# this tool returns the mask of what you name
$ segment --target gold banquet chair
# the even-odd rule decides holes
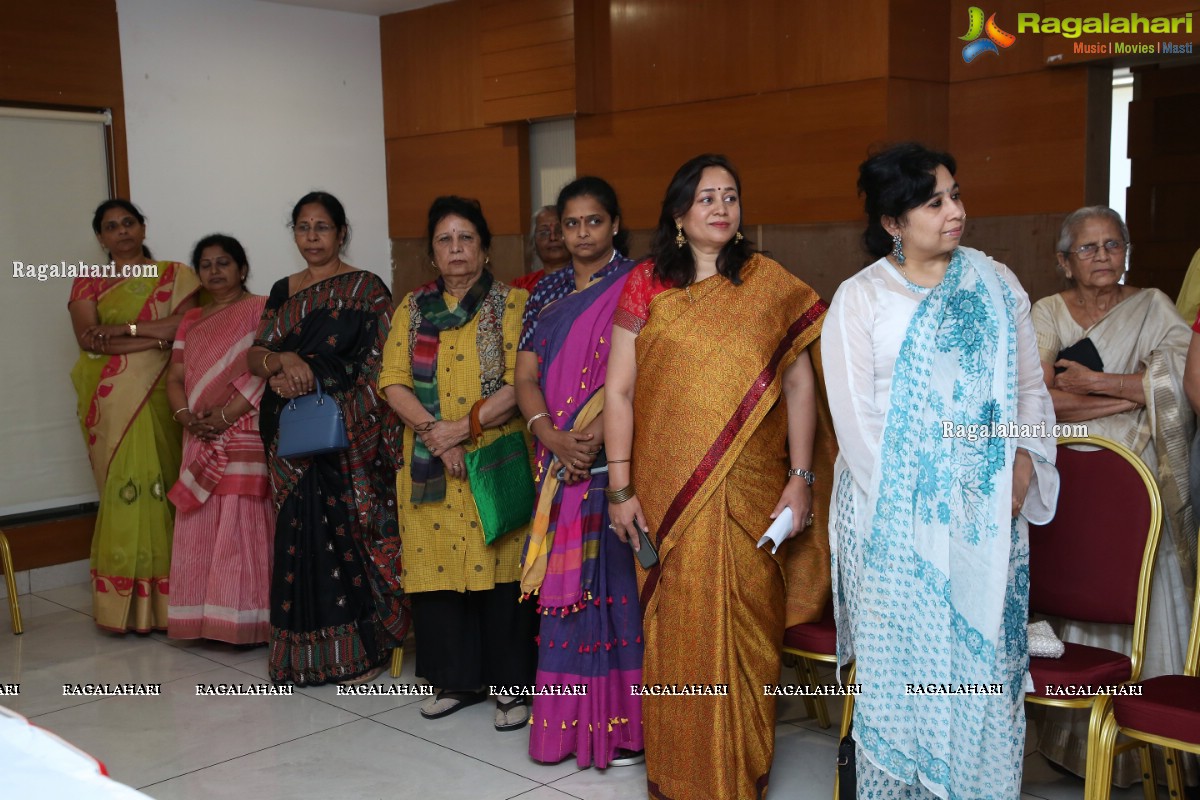
[[[836,647],[836,629],[831,601],[826,607],[819,621],[794,625],[785,630],[782,652],[793,657],[798,685],[815,687],[819,684],[814,662],[837,664]],[[804,700],[808,716],[816,718],[821,728],[828,729],[831,725],[825,697],[805,695]],[[854,695],[846,694],[843,698],[843,708],[838,741],[844,739],[849,731],[854,705]],[[856,677],[856,666],[851,663],[846,685],[853,685]],[[839,773],[835,771],[833,799],[840,797]]]
[[[1143,774],[1143,787],[1146,800],[1156,799],[1156,784],[1149,746],[1158,745],[1164,749],[1169,796],[1176,800],[1184,798],[1183,776],[1179,758],[1180,751],[1200,755],[1200,580],[1195,589],[1190,635],[1182,675],[1155,676],[1135,684],[1140,691],[1139,695],[1101,696],[1094,707],[1090,728],[1098,732],[1095,750],[1089,749],[1087,786],[1091,789],[1086,800],[1108,800],[1111,790],[1113,759],[1116,754],[1135,747],[1139,749]],[[1122,734],[1132,740],[1116,745],[1116,734]]]
[[[1030,526],[1029,612],[1077,621],[1133,626],[1130,653],[1066,642],[1064,655],[1060,659],[1030,657],[1029,668],[1035,689],[1024,698],[1030,704],[1092,711],[1107,695],[1047,693],[1047,687],[1090,687],[1127,684],[1139,680],[1143,664],[1152,575],[1162,524],[1162,504],[1157,483],[1145,463],[1125,446],[1101,437],[1060,438],[1055,462],[1062,482],[1054,520],[1043,526]],[[1093,713],[1088,739],[1086,798],[1096,789],[1092,775],[1098,738],[1097,716]],[[1078,445],[1089,446],[1087,450],[1074,449]]]
[[[0,530],[0,567],[4,572],[8,603],[14,635],[22,634],[23,630],[13,566],[11,551],[7,538]]]

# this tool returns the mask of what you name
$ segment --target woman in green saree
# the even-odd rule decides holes
[[[93,615],[99,628],[115,632],[166,630],[173,511],[166,497],[167,486],[179,473],[182,431],[173,419],[165,391],[165,376],[173,337],[184,312],[195,306],[199,283],[193,271],[181,262],[154,262],[144,244],[146,219],[128,200],[113,199],[99,205],[93,219],[93,229],[110,258],[112,276],[75,279],[68,306],[81,354],[70,374],[78,396],[78,412],[100,498],[91,551]]]

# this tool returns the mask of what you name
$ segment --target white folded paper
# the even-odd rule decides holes
[[[793,522],[793,513],[790,507],[785,506],[783,510],[770,526],[757,543],[757,547],[761,548],[769,542],[773,543],[770,553],[774,554],[785,539],[792,532]]]

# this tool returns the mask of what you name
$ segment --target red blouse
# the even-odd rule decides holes
[[[614,314],[614,325],[621,327],[635,334],[639,333],[648,320],[650,302],[659,294],[669,288],[673,288],[672,284],[664,282],[654,273],[654,260],[646,259],[635,266],[629,276],[618,302],[618,306]]]

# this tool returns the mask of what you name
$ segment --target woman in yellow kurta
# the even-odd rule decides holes
[[[497,282],[486,268],[491,235],[477,202],[453,196],[435,199],[428,216],[429,254],[440,277],[406,296],[398,306],[384,356],[378,389],[403,420],[405,465],[398,474],[397,493],[404,560],[403,585],[412,602],[418,648],[416,672],[440,690],[420,710],[427,719],[440,718],[486,698],[489,686],[532,685],[536,663],[534,604],[518,604],[521,551],[528,529],[525,525],[486,545],[466,473],[465,450],[487,445],[507,433],[522,429],[513,384],[518,338],[527,292]],[[496,729],[517,730],[525,726],[529,714],[523,698],[497,694]],[[483,434],[478,443],[470,441],[469,416],[477,402]]]

